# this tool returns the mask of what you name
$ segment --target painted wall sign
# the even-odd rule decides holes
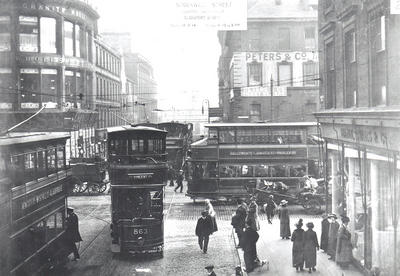
[[[269,87],[253,86],[255,87],[243,87],[240,92],[242,97],[260,97],[271,96],[271,91]],[[287,87],[285,86],[274,86],[273,89],[273,96],[287,96]]]
[[[394,150],[400,150],[400,145],[399,141],[400,133],[400,129],[390,128],[384,128],[368,126],[337,125],[336,125],[334,130],[331,124],[322,124],[322,136],[335,140],[345,141],[353,143],[358,143],[362,145],[372,146],[385,149]]]
[[[23,2],[21,3],[21,7],[22,9],[31,10],[40,10],[53,12],[61,14],[65,16],[71,16],[79,19],[83,21],[85,21],[86,24],[89,23],[93,25],[94,18],[82,10],[72,7],[69,5],[65,5],[54,3],[47,3],[45,4],[41,2]]]
[[[278,158],[285,158],[302,157],[306,158],[307,154],[306,149],[289,149],[282,148],[278,149],[243,149],[241,150],[223,149],[220,150],[220,156],[224,158],[247,158],[251,157]]]
[[[94,70],[94,65],[85,60],[80,58],[49,55],[39,54],[31,54],[29,55],[18,55],[16,58],[17,62],[25,65],[27,64],[32,65],[55,66],[59,66],[64,65],[69,67],[89,69],[90,70]]]
[[[315,52],[309,51],[311,52],[247,52],[246,55],[246,60],[247,62],[251,62],[255,61],[257,62],[272,61],[286,61],[290,62],[291,61],[318,61],[318,54]]]
[[[167,11],[171,22],[170,25],[175,28],[200,29],[223,30],[247,30],[247,0],[177,0],[175,1],[169,1],[168,11]]]

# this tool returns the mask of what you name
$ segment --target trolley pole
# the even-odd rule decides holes
[[[271,122],[273,121],[273,78],[271,73],[270,84],[270,94],[271,92],[270,99],[270,110],[271,116],[270,114]]]

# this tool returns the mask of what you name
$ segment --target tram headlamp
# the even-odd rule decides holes
[[[143,246],[145,241],[143,237],[138,237],[138,238],[137,242],[139,246]]]

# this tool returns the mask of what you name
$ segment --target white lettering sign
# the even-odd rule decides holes
[[[390,14],[400,14],[400,0],[391,0],[390,3]]]
[[[310,51],[312,52],[247,52],[246,55],[246,61],[248,62],[252,62],[257,61],[255,62],[272,61],[288,61],[286,62],[295,61],[312,61],[317,62],[318,60],[318,54],[315,52]]]
[[[241,90],[241,96],[244,97],[262,97],[271,96],[271,94],[270,87],[262,87],[259,86],[255,87],[243,87]],[[287,87],[285,86],[274,86],[273,89],[273,96],[287,96]]]
[[[170,10],[169,13],[172,27],[192,29],[232,30],[247,30],[247,0],[177,0],[171,2]]]

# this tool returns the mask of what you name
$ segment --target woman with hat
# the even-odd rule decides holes
[[[303,220],[299,218],[299,221],[295,224],[296,228],[292,234],[291,241],[293,242],[292,253],[292,261],[293,267],[295,267],[297,272],[298,271],[303,271],[304,261],[303,251],[304,247],[304,231],[302,228],[303,224]]]
[[[306,224],[306,225],[308,229],[304,234],[304,253],[305,267],[309,269],[309,273],[312,273],[312,271],[316,271],[315,267],[316,265],[316,251],[319,250],[319,246],[316,233],[317,232],[313,231],[314,225],[312,222],[310,222]]]
[[[328,249],[329,233],[329,229],[330,223],[328,219],[328,215],[326,214],[325,214],[321,217],[323,218],[321,222],[321,235],[320,244],[320,248],[326,253]]]
[[[290,230],[290,223],[289,212],[287,207],[287,203],[289,203],[285,200],[282,200],[280,203],[279,213],[280,225],[280,235],[282,239],[289,239],[291,235]]]
[[[351,261],[352,257],[352,253],[351,234],[348,229],[348,224],[350,220],[347,216],[343,216],[342,219],[342,224],[339,229],[337,237],[336,261],[341,267],[342,268],[347,268],[349,265]]]
[[[335,214],[331,214],[328,216],[331,222],[330,222],[328,238],[328,255],[330,256],[329,260],[335,260],[337,243],[337,238],[338,230],[340,226],[338,222],[336,221],[337,217]]]

